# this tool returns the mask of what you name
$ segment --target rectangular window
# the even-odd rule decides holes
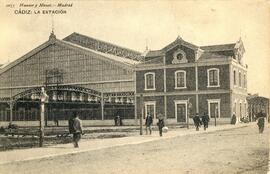
[[[213,68],[215,69],[209,69],[208,72],[208,87],[218,87],[219,85],[219,69]]]
[[[176,90],[178,88],[186,88],[186,72],[184,71],[176,71],[175,74],[175,86]]]
[[[180,87],[184,87],[185,85],[184,78],[184,74],[185,73],[181,72],[177,74],[177,86]]]
[[[147,89],[152,89],[154,87],[153,84],[153,76],[154,75],[151,74],[147,75],[147,79],[146,77],[147,81]]]
[[[145,90],[155,90],[155,74],[153,73],[147,73],[143,76],[145,76]]]
[[[239,73],[239,86],[241,87],[242,86],[241,73],[240,71]]]

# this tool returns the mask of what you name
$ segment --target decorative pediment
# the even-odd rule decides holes
[[[177,50],[173,53],[173,57],[172,64],[187,63],[188,61],[186,57],[186,54],[183,50],[179,49]]]
[[[236,61],[237,59],[239,63],[242,64],[242,59],[244,52],[245,54],[245,49],[242,41],[240,37],[238,41],[237,41],[235,45],[235,49],[234,54],[235,52]]]

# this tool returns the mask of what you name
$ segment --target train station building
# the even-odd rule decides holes
[[[74,32],[60,41],[52,32],[48,40],[28,53],[14,61],[0,67],[0,125],[7,124],[11,122],[21,125],[38,125],[40,114],[40,99],[41,87],[44,85],[50,101],[46,104],[45,122],[49,125],[56,120],[66,125],[69,118],[74,111],[78,112],[85,125],[113,125],[115,116],[118,115],[123,118],[124,125],[136,125],[143,112],[143,119],[148,112],[156,120],[158,114],[162,114],[165,118],[166,122],[170,124],[186,124],[189,118],[196,114],[208,113],[212,121],[216,119],[218,123],[229,123],[234,112],[238,119],[247,115],[247,66],[243,64],[243,55],[245,50],[241,39],[234,43],[221,45],[197,46],[178,37],[172,42],[159,50],[147,50],[143,53],[83,35]]]

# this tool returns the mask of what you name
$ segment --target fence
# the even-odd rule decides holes
[[[52,121],[67,120],[71,117],[74,112],[78,113],[80,117],[80,119],[85,120],[102,120],[101,107],[99,106],[95,106],[80,108],[82,107],[70,108],[53,108],[50,106],[48,106],[45,112],[45,120],[48,121]],[[134,119],[134,105],[105,105],[104,108],[104,120],[113,120],[116,115],[120,116],[124,119]],[[12,121],[39,121],[40,117],[40,110],[31,108],[32,109],[21,109],[12,111]],[[9,122],[10,120],[10,110],[0,110],[0,121]]]

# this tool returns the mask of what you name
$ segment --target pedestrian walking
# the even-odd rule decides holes
[[[196,131],[200,131],[199,130],[200,125],[202,125],[202,122],[201,121],[198,113],[196,113],[196,114],[193,118],[194,124],[196,128]]]
[[[69,118],[68,123],[69,129],[69,133],[72,134],[75,132],[73,124],[74,124],[74,116],[73,115]]]
[[[78,114],[74,113],[73,118],[73,139],[74,147],[77,148],[79,147],[78,142],[80,141],[82,133],[83,133],[82,124],[81,120],[79,118]]]
[[[163,115],[160,113],[158,115],[158,121],[157,125],[159,129],[159,133],[161,137],[162,135],[162,128],[165,126],[164,119]]]
[[[120,126],[120,118],[119,114],[117,114],[114,119],[115,123],[115,126]]]
[[[235,126],[236,122],[236,116],[234,112],[231,119],[231,124],[234,124]]]
[[[204,126],[204,130],[206,130],[208,128],[208,124],[210,119],[208,113],[207,115],[205,111],[202,117],[202,122]]]
[[[148,129],[150,133],[151,136],[152,130],[152,125],[153,121],[152,117],[150,113],[147,113],[145,124],[146,128],[146,136],[148,133]]]
[[[123,119],[120,115],[119,117],[119,122],[120,126],[123,126]]]
[[[59,121],[55,116],[54,121],[55,124],[58,128],[59,124]]]
[[[258,122],[257,123],[259,129],[259,133],[263,133],[264,129],[265,118],[264,120],[265,116],[265,115],[261,110],[257,115]]]

